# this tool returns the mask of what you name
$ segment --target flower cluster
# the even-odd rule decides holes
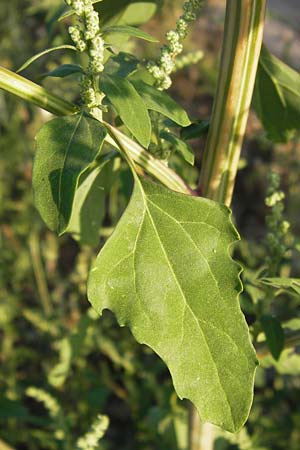
[[[175,30],[171,30],[166,33],[166,38],[169,44],[162,47],[160,57],[157,62],[152,61],[148,62],[147,67],[148,70],[156,80],[156,86],[161,90],[168,89],[172,83],[170,75],[173,71],[175,64],[175,58],[183,51],[183,47],[182,43],[188,33],[189,25],[196,20],[197,13],[203,4],[203,0],[190,0],[185,2],[183,6],[184,12],[177,22]]]
[[[57,400],[44,390],[33,387],[29,387],[28,389],[27,387],[26,393],[29,397],[33,398],[37,401],[43,403],[43,404],[48,411],[50,415],[52,418],[56,418],[59,414],[60,412],[60,408],[57,402]]]
[[[268,185],[267,196],[264,203],[271,209],[271,213],[266,218],[266,222],[268,230],[266,241],[269,257],[268,255],[267,263],[272,273],[269,275],[275,275],[279,264],[287,250],[286,240],[286,236],[290,227],[290,223],[283,219],[285,193],[280,190],[280,179],[278,175],[274,173],[270,173],[268,176]]]
[[[174,62],[173,72],[175,72],[193,64],[197,63],[203,59],[203,51],[199,50],[198,51],[190,52],[176,59]]]
[[[73,8],[74,12],[78,17],[77,25],[69,27],[69,34],[79,52],[83,52],[86,51],[89,56],[89,63],[84,77],[81,84],[81,96],[83,101],[90,109],[101,105],[103,97],[95,88],[93,81],[104,69],[103,60],[104,62],[104,56],[105,44],[100,32],[99,17],[93,6],[92,0],[65,0],[68,5]]]
[[[107,416],[98,415],[97,420],[93,424],[90,431],[84,436],[79,439],[76,446],[77,449],[86,450],[95,450],[100,447],[98,447],[99,440],[103,437],[107,429],[109,424],[109,420]]]

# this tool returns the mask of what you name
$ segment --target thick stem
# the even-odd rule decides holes
[[[0,88],[42,108],[58,116],[74,114],[78,110],[73,104],[62,99],[55,95],[50,93],[40,86],[6,69],[0,67]],[[178,192],[190,195],[195,195],[195,193],[174,171],[169,168],[162,162],[154,158],[148,151],[118,130],[114,129],[122,145],[126,149],[133,160],[147,172],[167,187]],[[106,140],[109,144],[120,150],[117,146],[115,142],[109,135]]]
[[[224,36],[220,68],[217,88],[208,138],[205,150],[200,179],[200,189],[205,197],[230,205],[237,171],[238,164],[252,97],[260,52],[262,43],[266,0],[227,0]]]
[[[217,88],[208,138],[205,150],[200,178],[199,190],[203,196],[230,206],[235,180],[253,92],[259,57],[262,43],[266,0],[227,0],[225,26],[222,53]],[[211,450],[213,441],[203,444],[204,426],[192,404],[190,408],[189,439],[190,445],[189,450]]]

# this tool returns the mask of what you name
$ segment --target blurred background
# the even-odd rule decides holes
[[[86,433],[99,414],[109,417],[110,425],[97,448],[111,450],[185,450],[187,446],[187,404],[176,398],[168,371],[159,359],[149,348],[136,344],[127,328],[119,328],[113,316],[107,311],[100,320],[89,307],[86,295],[87,272],[93,259],[113,229],[129,199],[132,183],[128,168],[118,158],[110,173],[109,189],[102,205],[101,226],[95,246],[88,242],[79,242],[68,236],[58,237],[46,228],[34,207],[31,185],[31,175],[34,152],[34,136],[43,123],[51,118],[50,114],[0,91],[0,450],[74,449],[78,438]],[[233,202],[234,217],[242,239],[236,250],[237,257],[246,268],[244,278],[246,289],[240,300],[250,325],[256,322],[252,306],[263,294],[251,284],[251,276],[264,264],[268,251],[265,244],[267,208],[265,204],[268,173],[271,169],[280,175],[281,187],[286,194],[284,217],[291,223],[290,242],[297,242],[300,229],[300,140],[297,134],[288,143],[275,145],[268,140],[255,113],[251,110]],[[215,450],[240,449],[300,450],[300,354],[294,349],[283,352],[278,362],[269,357],[265,358],[257,373],[254,404],[246,427],[235,437],[213,428]],[[43,49],[69,42],[67,31],[68,21],[56,22],[64,7],[63,0],[0,0],[0,65],[15,71],[28,58]],[[185,44],[185,53],[202,50],[203,58],[196,64],[185,67],[175,74],[171,93],[195,119],[209,120],[214,95],[223,29],[225,1],[209,0]],[[300,67],[300,9],[298,0],[270,0],[264,41],[271,51],[298,71]],[[173,27],[181,13],[182,1],[166,0],[149,9],[150,1],[142,5],[140,22],[149,18],[142,28],[163,41],[165,31]],[[41,75],[60,64],[73,62],[73,55],[63,50],[38,59],[23,75],[36,82],[41,82]],[[300,327],[299,295],[290,297],[284,291],[276,299],[273,309],[282,322],[293,321],[294,328]],[[196,184],[206,136],[192,141],[196,157],[196,167],[192,168],[179,160],[172,164],[191,185]],[[42,82],[49,90],[69,100],[76,100],[78,80],[74,77],[61,80],[47,78]],[[130,40],[124,46],[127,51],[144,58],[157,57],[159,46]],[[282,264],[282,273],[286,276],[300,277],[300,257],[295,244]],[[120,176],[116,176],[115,170],[120,168]]]

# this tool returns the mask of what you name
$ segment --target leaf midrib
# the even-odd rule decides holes
[[[219,385],[225,396],[229,408],[233,426],[235,425],[232,407],[229,401],[228,395],[223,385],[219,374],[219,370],[215,362],[209,345],[205,335],[194,312],[190,306],[181,287],[176,274],[173,269],[170,263],[167,253],[161,240],[156,226],[153,218],[147,204],[147,198],[145,195],[143,188],[141,188],[141,191],[144,201],[145,208],[161,248],[171,272],[180,292],[185,304],[184,307],[184,315],[186,308],[188,308],[202,336],[205,343],[212,362],[212,365],[215,369],[215,371]],[[148,199],[155,207],[156,205]],[[158,207],[160,210],[162,209]],[[175,220],[174,218],[171,219]]]
[[[83,116],[81,114],[78,119],[70,138],[64,155],[62,168],[60,170],[59,182],[58,197],[59,195],[58,201],[59,221],[59,227],[61,227],[61,220],[62,214],[61,214],[62,194],[62,180],[63,176],[62,176],[65,170],[65,167],[67,159],[71,146],[71,144],[73,140],[78,128]]]

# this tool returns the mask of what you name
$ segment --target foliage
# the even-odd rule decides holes
[[[137,175],[134,169],[134,183],[128,166],[104,139],[112,135],[110,127],[104,128],[90,115],[91,109],[84,104],[84,114],[48,121],[38,134],[33,176],[36,203],[45,222],[61,233],[68,231],[77,241],[63,235],[59,240],[45,228],[33,207],[30,193],[31,151],[33,136],[42,123],[49,118],[1,93],[1,124],[1,168],[2,174],[1,230],[0,327],[1,331],[0,414],[1,438],[17,448],[40,449],[102,448],[107,449],[186,449],[187,415],[185,405],[176,398],[167,368],[147,346],[136,344],[127,328],[118,328],[112,315],[106,310],[101,318],[87,306],[85,284],[90,265],[89,297],[100,313],[106,307],[114,311],[120,324],[129,324],[135,337],[153,348],[168,364],[178,395],[193,399],[204,417],[231,430],[239,429],[248,414],[255,360],[245,323],[238,306],[237,298],[240,288],[237,265],[229,257],[228,246],[237,236],[226,208],[208,200],[176,194]],[[298,273],[291,265],[297,258],[295,241],[289,229],[285,234],[276,236],[285,249],[279,254],[271,251],[264,240],[239,245],[235,256],[247,268],[243,274],[244,291],[241,302],[255,345],[268,347],[272,355],[264,358],[256,378],[256,397],[248,423],[235,438],[219,431],[214,448],[286,448],[297,449],[299,438],[299,415],[295,407],[299,401],[299,361],[297,349],[282,350],[286,334],[300,328],[292,319],[299,316]],[[149,146],[149,152],[161,145],[161,156],[193,185],[195,170],[184,161],[194,164],[194,155],[185,141],[197,127],[197,136],[208,126],[207,121],[191,121],[181,106],[164,92],[155,90],[140,62],[123,47],[123,51],[106,58],[102,88],[106,98],[101,100],[101,114],[130,136]],[[119,33],[145,39],[145,34],[129,29],[154,12],[154,2],[104,2],[94,3],[101,13],[101,23],[117,43]],[[58,56],[57,64],[37,59],[27,73],[38,73],[63,97],[65,81],[70,88],[67,95],[80,105],[77,78],[87,73],[83,55],[73,59],[72,52]],[[64,14],[58,26],[49,16],[47,21],[49,45],[60,46],[67,39],[62,23],[73,19],[57,1],[57,15]],[[19,17],[19,29],[33,22],[37,27],[44,10],[41,2],[26,20]],[[138,309],[119,301],[123,296],[140,302]],[[192,382],[199,376],[211,383],[195,389]],[[19,56],[14,54],[8,65],[21,66]],[[91,246],[102,248],[95,263]],[[281,206],[277,223],[284,223],[282,197]],[[228,301],[224,306],[218,291],[221,287]],[[272,232],[269,221],[260,234]],[[216,366],[225,387],[219,386]],[[119,223],[119,219],[132,194],[130,203]],[[266,270],[271,257],[274,270]],[[30,58],[33,43],[25,51]],[[125,149],[122,155],[133,164]],[[268,113],[262,112],[261,117],[264,124]],[[182,313],[191,312],[183,323]],[[194,216],[196,224],[185,224]],[[197,290],[202,273],[202,290]],[[210,266],[211,276],[202,266]],[[44,152],[51,157],[45,162]]]

